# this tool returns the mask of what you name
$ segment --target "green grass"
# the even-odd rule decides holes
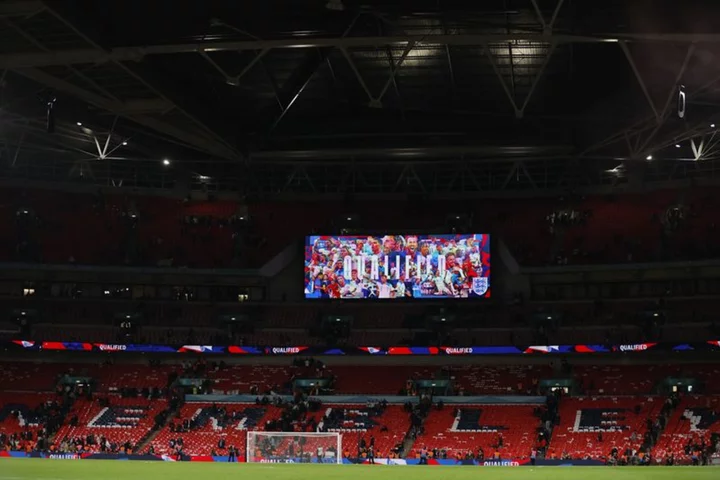
[[[527,480],[659,480],[717,480],[720,476],[720,469],[713,467],[484,467],[458,466],[454,467],[426,466],[313,465],[201,463],[180,462],[77,460],[21,459],[0,458],[0,480],[205,480],[288,480],[318,478],[325,480],[426,480],[511,480],[520,479]]]

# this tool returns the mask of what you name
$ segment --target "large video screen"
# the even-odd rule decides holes
[[[305,240],[305,269],[304,290],[306,299],[394,299],[425,298],[489,298],[491,293],[490,284],[490,236],[486,234],[444,234],[438,235],[332,236],[308,236]]]

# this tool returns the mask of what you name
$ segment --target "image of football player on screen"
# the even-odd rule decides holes
[[[481,234],[453,234],[449,235],[402,235],[327,237],[308,237],[305,255],[305,295],[309,298],[366,298],[371,299],[434,298],[461,298],[489,296],[490,255],[488,237]]]

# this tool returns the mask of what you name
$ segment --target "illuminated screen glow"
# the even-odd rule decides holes
[[[443,234],[437,235],[332,236],[309,236],[305,238],[305,266],[304,289],[305,297],[311,299],[392,299],[415,298],[489,298],[491,293],[490,284],[490,234]]]

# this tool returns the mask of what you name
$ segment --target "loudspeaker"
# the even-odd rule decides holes
[[[683,119],[685,118],[687,110],[686,109],[687,106],[686,101],[686,96],[685,89],[684,85],[678,85],[677,90],[677,112],[678,118]]]

